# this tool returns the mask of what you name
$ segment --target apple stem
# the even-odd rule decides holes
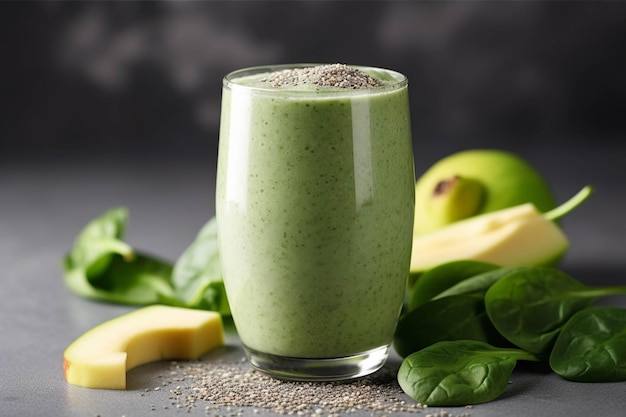
[[[557,207],[543,214],[545,218],[551,221],[554,221],[559,219],[577,207],[591,195],[593,188],[589,185],[584,187],[576,194],[564,203]]]

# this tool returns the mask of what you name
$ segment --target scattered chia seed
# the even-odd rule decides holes
[[[426,407],[407,398],[398,384],[395,371],[384,368],[372,375],[348,382],[298,382],[278,380],[253,369],[244,357],[239,361],[183,362],[170,364],[170,368],[168,385],[176,386],[169,393],[170,406],[190,412],[195,408],[201,408],[206,414],[219,415],[241,415],[249,413],[257,414],[262,411],[285,415],[293,415],[306,417],[327,416],[331,417],[358,412],[369,412],[371,416],[381,417],[399,413],[419,413]]]
[[[457,415],[453,415],[448,413],[449,412],[443,409],[442,409],[438,412],[433,414],[431,413],[426,414],[424,417],[470,417],[470,414],[465,412],[461,414]]]
[[[378,87],[384,84],[381,81],[369,75],[358,69],[342,64],[329,64],[303,68],[296,68],[273,72],[262,81],[271,83],[273,87],[278,88],[285,86],[295,86],[303,84],[314,84],[321,87],[330,87],[350,89],[362,89],[372,87]]]

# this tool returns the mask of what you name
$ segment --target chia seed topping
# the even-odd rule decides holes
[[[310,67],[300,68],[296,68],[273,72],[266,77],[263,81],[271,83],[273,87],[278,88],[285,86],[295,86],[303,84],[314,84],[321,87],[331,87],[349,89],[362,89],[383,86],[381,81],[356,68],[343,64],[328,64]]]
[[[390,369],[384,369],[372,375],[350,382],[328,382],[324,383],[283,381],[269,377],[255,370],[243,358],[236,362],[172,362],[169,373],[162,386],[171,385],[169,404],[162,408],[186,409],[189,413],[195,408],[204,409],[206,413],[216,416],[242,416],[250,411],[254,414],[259,414],[263,411],[283,415],[306,417],[330,416],[334,417],[360,412],[368,412],[371,417],[385,417],[391,414],[408,415],[422,412],[427,407],[410,399],[403,393],[396,380],[396,373]],[[440,417],[455,417],[447,414]],[[458,417],[469,417],[465,414]],[[146,389],[146,393],[152,389]]]

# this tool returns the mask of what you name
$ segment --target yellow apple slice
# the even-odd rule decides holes
[[[416,274],[441,264],[456,260],[473,260],[491,263],[503,266],[524,266],[545,265],[557,260],[569,249],[569,241],[554,220],[569,212],[587,198],[591,192],[591,187],[585,187],[567,202],[547,213],[540,213],[533,204],[528,203],[488,213],[453,223],[428,234],[414,237],[411,261],[411,273]]]
[[[195,359],[210,350],[224,344],[224,334],[221,316],[216,312],[190,309],[160,305],[155,305],[142,308],[103,323],[86,332],[67,347],[64,353],[64,373],[66,381],[71,384],[90,388],[113,389],[126,389],[126,372],[134,367],[150,362],[168,359]]]

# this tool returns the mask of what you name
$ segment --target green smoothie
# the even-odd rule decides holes
[[[406,78],[398,73],[378,69],[358,68],[376,79],[365,86],[329,85],[328,81],[313,83],[276,78],[254,69],[232,74],[225,79],[222,104],[216,202],[221,261],[227,293],[238,333],[246,348],[272,355],[300,358],[338,358],[390,345],[403,300],[410,259],[414,205],[414,172]]]

